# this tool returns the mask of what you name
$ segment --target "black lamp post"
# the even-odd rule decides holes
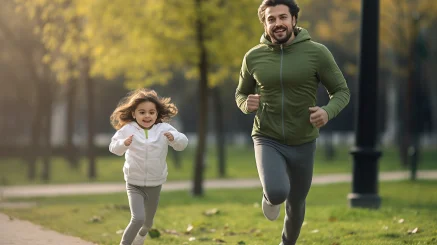
[[[381,199],[378,194],[378,162],[381,152],[375,149],[377,138],[377,90],[378,68],[378,41],[379,19],[379,0],[362,0],[361,30],[360,45],[359,74],[358,97],[358,101],[356,113],[356,134],[355,145],[351,152],[353,156],[353,169],[352,192],[348,196],[349,204],[351,207],[374,208],[379,208],[381,203]]]

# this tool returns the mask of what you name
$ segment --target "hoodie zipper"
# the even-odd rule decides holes
[[[145,174],[144,184],[146,187],[147,174],[148,170],[147,169],[147,164],[148,150],[147,148],[148,144],[147,140],[148,142],[148,130],[146,129],[144,129],[144,132],[146,140],[144,141],[146,141],[145,148],[145,160],[144,164]]]
[[[284,141],[285,144],[285,135],[284,118],[284,94],[283,77],[283,51],[283,44],[280,45],[281,51],[280,68],[280,81],[281,85],[282,99],[281,115],[282,117],[282,133]]]

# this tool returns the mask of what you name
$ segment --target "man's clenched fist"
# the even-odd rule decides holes
[[[246,101],[247,110],[250,112],[256,111],[259,107],[260,99],[261,96],[257,94],[249,94]]]

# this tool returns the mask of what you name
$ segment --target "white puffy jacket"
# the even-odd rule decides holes
[[[160,123],[156,124],[150,129],[146,131],[135,122],[130,122],[117,131],[113,137],[109,146],[109,151],[117,155],[122,156],[125,152],[125,162],[123,167],[124,177],[125,181],[133,185],[142,186],[158,186],[163,184],[167,180],[168,170],[166,160],[169,145],[178,151],[184,150],[188,144],[188,139],[184,134],[179,132],[169,124],[165,123]],[[163,134],[169,131],[174,137],[174,141],[170,142]],[[130,146],[125,146],[124,141],[133,134],[133,140]]]

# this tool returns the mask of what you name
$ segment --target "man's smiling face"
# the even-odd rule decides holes
[[[273,44],[283,44],[288,42],[286,41],[291,41],[294,37],[293,28],[295,21],[295,17],[291,16],[288,6],[280,4],[278,5],[266,8],[265,13],[265,20],[264,24],[266,33],[268,34]]]

